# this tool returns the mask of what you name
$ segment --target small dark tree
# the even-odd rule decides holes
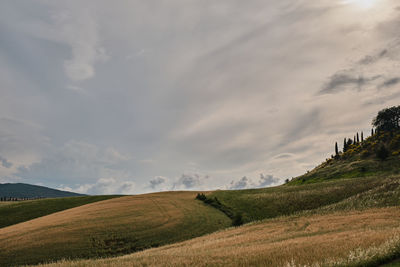
[[[232,220],[232,226],[239,226],[243,224],[243,222],[242,215],[240,213],[236,213],[238,214],[235,214]]]
[[[346,152],[348,147],[347,144],[347,140],[348,139],[344,138],[343,151],[344,152]]]
[[[364,142],[364,136],[362,131],[361,134],[361,142]]]
[[[371,136],[374,136],[374,129],[372,127],[371,132]]]
[[[338,144],[336,141],[335,146],[335,155],[336,157],[340,155],[339,154]]]
[[[286,179],[285,182],[285,184],[289,183],[289,179]]]
[[[353,141],[350,137],[347,141],[347,149],[349,149],[349,148],[353,143]]]
[[[378,158],[383,161],[384,160],[389,156],[389,152],[385,145],[383,144],[381,144],[376,151],[376,154],[377,158]]]
[[[359,135],[358,131],[356,137],[357,135],[357,143],[360,143]]]

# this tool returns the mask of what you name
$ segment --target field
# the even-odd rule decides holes
[[[324,182],[300,185],[287,185],[270,188],[235,191],[215,191],[206,197],[217,198],[222,204],[243,215],[244,222],[248,222],[285,215],[289,215],[298,212],[316,209],[325,206],[340,202],[353,196],[361,197],[363,193],[368,195],[368,199],[374,198],[373,204],[366,207],[380,207],[400,205],[400,177],[395,176],[386,178],[376,177],[329,180]],[[380,188],[379,195],[371,195],[373,191]],[[366,204],[357,198],[355,202],[365,206]],[[382,202],[380,206],[376,201]],[[392,195],[388,194],[393,191]],[[353,204],[347,203],[348,206]]]
[[[160,260],[167,260],[173,265],[191,264],[195,261],[206,263],[217,264],[238,262],[243,265],[250,264],[271,264],[288,262],[293,258],[298,263],[309,263],[314,257],[317,262],[329,255],[337,261],[344,260],[352,250],[375,247],[380,248],[390,237],[397,236],[400,225],[400,176],[390,176],[385,178],[375,177],[330,180],[325,182],[297,185],[290,185],[254,190],[205,192],[208,198],[218,198],[222,203],[238,213],[242,213],[245,221],[251,223],[238,228],[233,228],[186,242],[165,247],[161,246],[186,240],[227,228],[232,224],[231,220],[222,212],[194,198],[198,192],[169,192],[116,198],[98,202],[63,211],[22,223],[0,229],[0,265],[33,264],[56,261],[62,259],[75,259],[94,258],[115,256],[138,252],[124,258],[97,261],[93,261],[94,266],[100,263],[124,265],[120,260],[153,265]],[[277,256],[279,251],[287,251],[281,256]],[[83,261],[84,266],[93,262]],[[325,238],[330,241],[324,246]],[[190,255],[183,258],[176,255]],[[144,250],[155,247],[161,247],[157,249]],[[335,249],[328,253],[329,248]],[[66,267],[71,262],[65,262]]]
[[[26,221],[43,216],[56,212],[83,205],[95,202],[113,198],[118,196],[84,196],[82,197],[74,197],[62,198],[46,199],[23,201],[14,202],[12,201],[0,202],[0,228],[8,226]]]
[[[400,207],[370,209],[363,211],[341,211],[328,214],[322,214],[287,216],[225,230],[209,235],[180,243],[144,251],[121,257],[110,259],[67,262],[63,261],[45,266],[50,267],[79,266],[218,266],[321,266],[328,265],[347,266],[367,264],[374,266],[386,260],[390,260],[400,255]]]
[[[195,200],[195,192],[171,192],[134,196],[126,196],[93,203],[59,212],[32,220],[0,229],[0,266],[6,266],[24,264],[33,264],[58,260],[64,258],[81,258],[100,257],[120,255],[189,239],[225,228],[230,225],[230,220],[221,212]]]

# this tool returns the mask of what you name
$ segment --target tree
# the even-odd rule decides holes
[[[357,131],[357,143],[360,143],[359,134]]]
[[[361,142],[364,142],[364,136],[362,131],[361,134]]]
[[[349,148],[353,143],[353,141],[350,137],[347,141],[347,149],[349,149]]]
[[[372,124],[378,131],[394,131],[400,129],[400,106],[394,107],[396,106],[393,107],[384,109],[378,112],[378,114],[373,120]]]
[[[335,155],[338,156],[339,156],[339,153],[338,144],[336,141],[335,146]]]
[[[343,152],[346,152],[348,147],[347,146],[347,140],[348,139],[344,138],[343,148]]]
[[[238,213],[234,215],[232,219],[232,226],[239,226],[243,224],[242,214],[240,213]]]
[[[371,136],[374,136],[374,129],[372,127],[371,132]]]

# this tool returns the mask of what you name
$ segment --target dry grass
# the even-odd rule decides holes
[[[0,265],[31,264],[52,261],[67,257],[78,258],[119,255],[129,253],[146,248],[180,241],[206,234],[227,227],[231,221],[222,213],[195,200],[195,192],[173,192],[123,197],[94,203],[56,213],[29,221],[0,229]]]
[[[400,208],[395,207],[358,211],[337,212],[327,215],[293,216],[274,219],[237,228],[232,228],[202,237],[183,242],[112,259],[77,261],[65,261],[45,266],[50,267],[79,266],[216,266],[250,266],[300,266],[349,265],[393,252],[393,248],[398,249],[400,244]]]

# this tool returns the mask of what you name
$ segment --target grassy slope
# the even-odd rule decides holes
[[[395,252],[389,255],[388,250],[393,247],[400,246],[399,232],[400,228],[400,210],[397,206],[392,208],[371,209],[362,212],[356,211],[336,212],[331,214],[281,217],[222,231],[206,236],[176,244],[148,250],[122,257],[100,260],[77,261],[75,262],[67,261],[49,265],[53,267],[76,266],[309,266],[313,264],[321,264],[338,263],[342,266],[352,266],[352,264],[368,263],[372,266],[396,256]],[[391,243],[385,243],[394,237],[398,237]],[[373,253],[374,257],[368,257],[368,251]]]
[[[400,177],[394,176],[379,180],[380,185],[338,202],[312,210],[304,211],[293,215],[264,220],[260,222],[247,224],[241,227],[228,229],[206,236],[176,244],[148,250],[122,257],[100,260],[76,261],[63,261],[50,266],[158,266],[215,266],[224,266],[228,265],[243,266],[300,266],[316,264],[340,264],[337,266],[375,266],[379,263],[387,262],[400,255]],[[271,189],[263,189],[264,191],[273,190],[287,190],[288,186]],[[341,179],[330,182],[342,184]],[[303,185],[299,188],[307,188],[311,185]]]
[[[364,178],[345,179],[309,184],[292,186],[288,185],[270,188],[235,191],[216,191],[208,195],[209,198],[217,197],[222,204],[231,208],[236,212],[242,214],[244,222],[248,222],[285,215],[288,215],[305,210],[309,210],[336,203],[350,197],[380,186],[384,180],[374,177]]]
[[[230,226],[230,220],[222,213],[195,200],[195,192],[171,192],[134,196],[122,197],[90,204],[56,213],[23,223],[0,229],[0,266],[6,266],[18,264],[32,264],[57,260],[64,258],[82,258],[119,255],[147,248],[180,241],[206,234]]]
[[[0,202],[0,228],[26,221],[43,216],[56,212],[83,205],[95,202],[112,198],[113,198],[118,196],[84,196],[82,197],[56,198],[57,199],[46,199],[16,202]]]

